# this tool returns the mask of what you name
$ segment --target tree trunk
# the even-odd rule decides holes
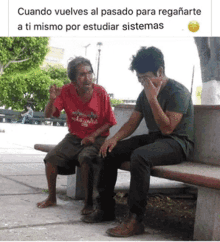
[[[0,78],[1,76],[2,75],[4,70],[3,65],[0,64]]]
[[[220,105],[220,38],[218,37],[195,37],[195,42],[197,47],[200,60],[202,79],[202,83],[203,83],[201,100],[203,105]]]

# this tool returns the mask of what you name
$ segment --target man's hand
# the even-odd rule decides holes
[[[50,94],[50,98],[51,100],[55,100],[60,94],[61,92],[61,88],[57,87],[55,83],[54,85],[51,86],[49,90]]]
[[[144,82],[143,83],[144,88],[146,96],[148,100],[149,101],[150,101],[155,98],[157,98],[158,95],[160,91],[162,85],[162,81],[160,77],[156,78],[146,78]]]
[[[83,138],[81,142],[81,145],[83,145],[87,146],[93,144],[95,141],[95,137],[91,136],[86,136],[88,137]]]
[[[111,138],[111,139],[105,141],[103,145],[101,147],[99,153],[104,159],[107,155],[107,149],[110,153],[116,145],[117,144],[117,140],[115,138]]]

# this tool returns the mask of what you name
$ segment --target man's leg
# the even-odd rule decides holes
[[[97,199],[98,207],[93,214],[86,216],[82,219],[85,222],[92,223],[99,222],[107,220],[112,220],[114,217],[114,209],[115,205],[114,194],[114,187],[116,182],[117,176],[117,170],[124,161],[130,161],[130,156],[134,149],[136,149],[141,146],[149,142],[153,142],[151,136],[147,135],[142,135],[140,136],[136,136],[126,140],[118,142],[117,146],[113,149],[111,153],[109,153],[107,157],[103,160],[100,168],[99,177],[97,188],[99,193],[99,195]]]
[[[58,168],[64,168],[68,169],[70,163],[77,164],[75,163],[74,163],[77,157],[77,155],[83,148],[81,145],[81,139],[77,138],[76,138],[70,134],[67,134],[63,140],[52,150],[47,154],[44,160],[46,168],[46,175],[48,184],[48,188],[49,194],[47,199],[41,202],[37,203],[37,207],[42,208],[47,208],[45,207],[56,205],[56,180],[58,172]]]
[[[57,170],[57,166],[52,164],[52,163],[47,162],[45,167],[46,171],[46,176],[48,185],[48,189],[49,195],[47,199],[41,202],[37,203],[37,207],[41,208],[45,208],[47,207],[56,205],[56,186]]]
[[[89,162],[83,162],[81,166],[82,176],[84,189],[85,193],[85,197],[84,206],[82,210],[81,209],[81,214],[84,215],[85,215],[89,214],[93,212],[93,193],[94,175],[93,166],[89,164],[87,163]]]
[[[146,205],[147,205],[147,199],[150,182],[150,177],[151,167],[156,166],[177,164],[184,160],[185,156],[180,145],[174,140],[170,138],[163,138],[165,139],[160,139],[151,144],[141,147],[135,150],[131,156],[131,175],[130,188],[129,193],[128,202],[130,213],[128,220],[125,223],[107,231],[108,234],[112,236],[125,237],[130,236],[135,234],[139,234],[144,232],[144,227],[142,223]]]
[[[95,159],[96,159],[101,146],[104,143],[105,137],[98,137],[93,145],[88,146],[83,149],[78,156],[78,159],[82,172],[83,183],[85,192],[85,199],[84,204],[85,204],[81,212],[82,215],[86,215],[92,213],[93,211],[93,196],[94,176],[94,170],[93,163]]]
[[[33,117],[29,114],[27,114],[26,118],[24,123],[30,123],[30,119]]]
[[[22,118],[22,122],[20,123],[24,124],[26,119],[26,115]]]

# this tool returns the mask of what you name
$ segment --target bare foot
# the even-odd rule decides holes
[[[94,211],[93,206],[94,205],[84,205],[84,207],[81,211],[81,215],[86,215],[90,214]]]
[[[56,205],[56,200],[52,200],[49,198],[47,198],[47,199],[41,202],[37,203],[37,207],[40,208],[46,208],[52,206],[56,206],[57,204]]]

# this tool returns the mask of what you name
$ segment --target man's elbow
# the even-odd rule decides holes
[[[44,113],[45,118],[51,118],[52,115],[48,115],[47,113]]]
[[[161,130],[162,134],[165,135],[169,135],[173,133],[173,129],[170,127],[166,127],[162,129]]]
[[[45,115],[45,118],[51,118],[53,116]]]
[[[46,109],[44,112],[45,119],[46,118],[51,118],[53,115],[53,111],[52,113],[47,111]]]

